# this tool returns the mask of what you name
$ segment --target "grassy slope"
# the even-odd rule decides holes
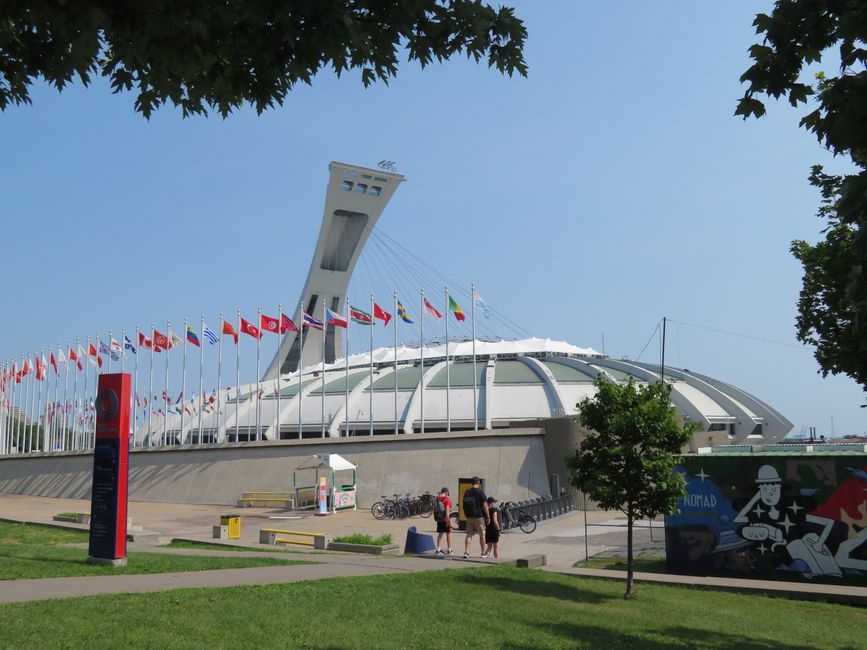
[[[362,578],[343,578],[295,584],[206,590],[183,590],[161,593],[0,605],[4,631],[0,645],[47,648],[70,647],[109,648],[127,647],[182,648],[282,647],[339,649],[394,648],[608,648],[729,648],[764,649],[864,647],[867,612],[857,608],[661,586],[639,585],[636,602],[622,600],[623,584],[502,567],[466,571],[447,571]]]

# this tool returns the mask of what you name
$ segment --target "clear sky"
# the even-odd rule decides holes
[[[174,108],[163,108],[149,122],[133,111],[133,94],[112,95],[106,83],[58,92],[41,84],[32,90],[33,104],[0,113],[0,219],[4,267],[0,359],[100,332],[171,320],[179,335],[184,317],[197,321],[203,313],[214,328],[219,312],[276,313],[276,304],[297,305],[318,231],[330,160],[369,165],[390,158],[406,177],[377,228],[466,289],[473,281],[489,305],[532,334],[599,349],[614,357],[629,356],[652,362],[659,359],[659,341],[650,337],[663,316],[669,317],[666,362],[731,382],[775,406],[796,425],[814,425],[823,433],[863,433],[867,427],[862,390],[848,377],[821,379],[810,350],[795,343],[794,324],[802,271],[788,251],[791,239],[817,240],[823,225],[815,215],[819,196],[806,182],[811,163],[840,167],[798,124],[802,111],[771,103],[766,119],[745,121],[732,117],[754,36],[753,17],[772,3],[522,1],[511,3],[528,26],[528,79],[507,77],[461,58],[425,70],[406,62],[393,82],[363,89],[359,74],[319,74],[312,87],[298,87],[281,109],[183,120]],[[414,284],[406,265],[391,265],[381,239],[368,250],[351,289],[353,298]],[[245,340],[243,379],[255,380],[254,346]],[[273,356],[275,341],[263,341],[262,366]],[[509,327],[489,325],[505,338],[517,336]],[[417,314],[418,295],[401,299]],[[418,332],[404,331],[401,339],[417,340]],[[387,332],[378,332],[377,343],[388,344]]]

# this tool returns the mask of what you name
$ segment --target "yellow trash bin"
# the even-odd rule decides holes
[[[228,526],[228,539],[240,539],[241,517],[236,514],[221,515],[221,525]]]

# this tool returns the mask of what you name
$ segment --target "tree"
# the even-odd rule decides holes
[[[825,240],[814,245],[794,240],[790,250],[804,265],[804,279],[798,307],[797,338],[813,347],[822,375],[845,373],[857,381],[867,392],[867,69],[867,3],[855,0],[777,0],[771,15],[757,14],[754,23],[757,33],[764,35],[763,42],[749,48],[754,64],[740,77],[748,86],[735,111],[735,115],[762,117],[766,110],[759,96],[787,99],[792,106],[803,104],[814,94],[816,107],[801,118],[800,125],[815,134],[820,143],[836,155],[847,157],[856,168],[855,174],[826,175],[821,166],[814,166],[809,181],[821,191],[822,201],[818,214],[827,221]],[[803,66],[818,62],[832,47],[837,49],[840,59],[839,76],[828,77],[820,71],[811,85],[802,78]]]
[[[671,385],[663,382],[638,387],[631,377],[626,383],[619,384],[600,378],[595,381],[597,392],[593,398],[584,398],[578,405],[577,423],[590,430],[573,455],[566,459],[571,484],[594,500],[605,510],[619,510],[627,516],[627,577],[626,600],[635,598],[633,579],[633,523],[638,520],[676,511],[676,500],[685,494],[685,482],[682,476],[674,471],[680,452],[697,427],[691,422],[680,423],[670,400]]]
[[[154,0],[140,3],[103,0],[68,2],[13,0],[0,8],[0,111],[11,104],[31,103],[29,87],[38,76],[61,90],[77,77],[87,86],[95,74],[109,78],[114,92],[137,89],[135,108],[146,117],[168,101],[182,109],[184,116],[207,113],[208,106],[225,116],[248,101],[259,112],[282,102],[297,82],[310,84],[316,72],[329,66],[338,74],[357,68],[366,87],[377,79],[386,82],[398,72],[398,47],[403,44],[410,60],[416,60],[423,66],[462,53],[478,61],[483,57],[501,73],[526,75],[527,67],[522,55],[527,30],[509,6],[495,9],[479,0]]]

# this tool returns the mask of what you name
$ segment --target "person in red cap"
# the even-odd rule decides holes
[[[434,509],[434,517],[437,523],[437,530],[436,555],[443,555],[454,556],[451,543],[451,511],[452,503],[449,497],[449,491],[447,487],[443,487],[436,498],[437,503]],[[441,545],[441,540],[445,533],[447,544],[447,551],[443,551]]]

